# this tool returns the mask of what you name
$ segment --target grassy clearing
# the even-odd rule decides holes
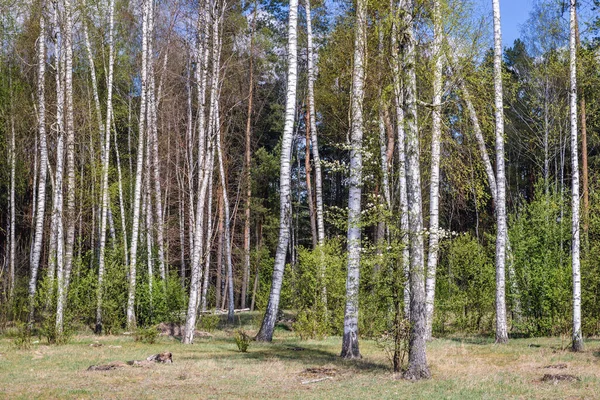
[[[278,330],[273,344],[251,343],[247,353],[239,353],[234,338],[234,330],[217,330],[212,338],[199,339],[193,346],[183,346],[174,338],[161,337],[155,345],[135,342],[131,336],[110,336],[76,335],[68,345],[53,346],[37,343],[27,350],[18,350],[10,338],[0,338],[0,398],[12,399],[27,398],[183,399],[232,398],[338,399],[343,398],[370,399],[400,398],[421,399],[481,399],[516,398],[529,399],[600,398],[600,341],[586,341],[587,351],[579,354],[561,350],[561,340],[557,338],[517,339],[504,346],[496,346],[490,338],[437,339],[428,345],[428,356],[433,378],[428,381],[413,383],[396,379],[382,350],[373,341],[361,340],[362,360],[349,362],[338,358],[342,339],[335,337],[319,341],[301,341],[289,332]],[[130,367],[120,370],[97,372],[85,371],[90,365],[138,359],[163,351],[172,351],[174,363],[143,368]],[[582,380],[576,382],[545,383],[539,379],[546,373],[573,374]],[[568,364],[563,370],[543,368],[560,363]],[[91,347],[97,341],[103,346]],[[324,379],[313,383],[302,382]]]

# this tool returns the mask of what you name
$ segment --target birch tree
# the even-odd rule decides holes
[[[395,105],[397,146],[398,150],[398,181],[399,201],[400,223],[400,230],[402,249],[402,263],[401,268],[404,275],[403,301],[404,303],[404,314],[407,319],[410,314],[410,297],[409,274],[410,269],[409,256],[409,240],[408,233],[409,229],[408,216],[408,205],[406,171],[406,143],[405,122],[404,101],[404,94],[402,86],[402,77],[401,72],[404,68],[403,57],[398,46],[398,41],[397,37],[398,33],[399,13],[404,11],[401,9],[402,3],[395,5],[392,0],[390,5],[392,10],[394,10],[394,17],[392,21],[391,46],[392,50],[392,71]]]
[[[506,343],[508,340],[505,293],[505,275],[506,241],[507,234],[506,229],[505,188],[504,138],[504,121],[502,79],[502,49],[501,30],[500,9],[499,0],[493,0],[494,50],[494,86],[496,133],[496,211],[497,226],[496,249],[496,343]]]
[[[406,144],[408,219],[410,274],[409,278],[410,290],[410,323],[408,368],[404,374],[404,378],[412,380],[426,379],[430,377],[426,355],[426,313],[424,275],[424,255],[422,207],[418,124],[417,117],[417,107],[416,56],[414,30],[414,4],[411,0],[402,3],[403,19],[406,29],[404,46],[406,63],[405,67],[407,79],[406,86]]]
[[[350,170],[349,185],[348,216],[347,247],[348,255],[346,289],[346,300],[344,320],[344,329],[341,356],[348,359],[361,358],[358,339],[359,284],[361,240],[361,211],[362,167],[363,109],[365,75],[364,66],[364,60],[366,49],[366,25],[367,21],[366,0],[357,0],[356,7],[356,14],[352,81],[351,106]]]
[[[321,247],[319,251],[320,258],[321,290],[321,299],[326,313],[327,311],[327,288],[324,281],[326,269],[322,247],[325,242],[325,234],[323,206],[323,192],[321,160],[319,152],[318,135],[316,121],[316,109],[314,91],[314,84],[316,79],[315,72],[315,59],[312,28],[312,21],[310,0],[305,0],[305,5],[307,33],[307,67],[308,109],[310,129],[311,152],[313,156],[315,179],[315,204],[317,239],[317,244]]]
[[[199,9],[198,30],[201,34],[196,52],[197,59],[201,64],[196,70],[196,79],[198,87],[198,120],[197,124],[198,136],[198,163],[199,167],[198,180],[198,191],[195,220],[191,271],[190,292],[183,343],[188,344],[193,343],[195,325],[201,285],[201,258],[203,242],[203,227],[205,200],[208,183],[208,167],[212,167],[207,163],[208,159],[205,155],[211,152],[206,152],[205,111],[205,103],[207,79],[207,67],[209,54],[208,41],[211,26],[209,2],[205,0],[203,8]],[[213,140],[209,140],[210,147]]]
[[[572,347],[573,351],[582,351],[584,347],[581,329],[581,285],[580,262],[580,220],[579,211],[580,207],[579,200],[579,169],[578,148],[577,125],[577,88],[576,69],[577,57],[576,53],[577,49],[576,42],[576,0],[570,0],[570,34],[569,47],[570,57],[569,61],[570,81],[569,101],[570,101],[570,132],[571,157],[572,179],[572,244],[572,268],[573,290],[573,320]]]
[[[58,290],[57,299],[56,322],[56,333],[59,338],[63,333],[63,317],[66,298],[72,265],[75,234],[75,140],[73,92],[73,20],[72,9],[70,0],[64,0],[65,26],[65,99],[66,113],[65,117],[67,156],[67,215],[66,213],[67,226],[64,261],[64,269],[58,269],[57,274],[57,284]]]
[[[443,40],[443,26],[441,8],[441,0],[435,0],[433,6],[434,39],[432,49],[432,56],[434,60],[433,77],[432,126],[431,153],[430,193],[429,240],[426,283],[426,340],[432,340],[432,334],[437,266],[439,245],[439,205],[440,163],[441,121],[442,77],[443,61],[441,48]]]
[[[148,74],[147,73],[151,63],[151,56],[148,51],[148,43],[151,33],[148,28],[150,13],[154,11],[150,0],[143,0],[142,23],[142,59],[141,78],[140,111],[138,125],[138,137],[135,184],[133,208],[132,231],[130,252],[129,279],[129,283],[127,309],[127,325],[128,329],[134,329],[136,322],[134,309],[135,303],[135,295],[137,271],[137,255],[140,220],[140,210],[142,190],[142,177],[144,166],[144,149],[146,125]]]
[[[280,208],[279,235],[275,258],[274,268],[269,298],[261,327],[256,339],[260,341],[271,341],[279,307],[280,296],[290,232],[291,194],[290,186],[291,176],[290,172],[291,166],[291,155],[295,117],[297,82],[297,28],[298,0],[290,0],[289,11],[287,59],[287,84],[284,128],[281,145],[280,172]]]
[[[246,193],[246,201],[244,211],[244,266],[241,297],[241,308],[246,308],[247,293],[250,271],[250,226],[251,210],[250,210],[252,195],[251,164],[251,148],[252,126],[252,119],[254,92],[254,54],[255,36],[257,12],[257,3],[255,0],[251,27],[249,57],[249,86],[248,101],[245,134],[245,156],[244,160]]]
[[[37,42],[37,102],[38,136],[40,153],[39,168],[39,175],[37,193],[37,199],[35,221],[35,232],[32,247],[30,265],[30,277],[28,287],[29,307],[28,328],[31,329],[34,317],[34,300],[36,289],[37,278],[42,250],[46,197],[47,171],[48,155],[47,148],[45,98],[45,72],[46,42],[45,0],[40,0],[40,30]]]

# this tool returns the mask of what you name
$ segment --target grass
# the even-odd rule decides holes
[[[600,398],[600,342],[589,340],[584,353],[573,353],[561,349],[561,338],[514,339],[507,345],[497,346],[488,338],[466,338],[436,339],[428,345],[428,359],[433,379],[420,382],[408,382],[398,379],[392,372],[384,353],[373,341],[361,340],[362,361],[346,361],[338,358],[342,339],[334,337],[319,341],[301,341],[288,331],[278,329],[273,344],[251,343],[247,353],[238,352],[234,337],[237,326],[229,330],[218,329],[212,338],[199,339],[191,346],[182,345],[177,339],[162,337],[154,344],[135,342],[132,336],[94,336],[90,334],[75,335],[68,345],[54,346],[35,342],[30,349],[20,350],[13,343],[14,338],[0,337],[0,398],[13,399],[49,398],[160,399],[262,398],[285,399],[372,399],[490,399],[507,398],[530,399]],[[97,372],[85,371],[90,365],[138,359],[163,351],[172,351],[174,363],[143,368],[130,367],[119,370]],[[577,382],[544,383],[540,379],[545,373],[568,373],[582,378]],[[569,367],[560,371],[543,368],[549,364],[565,363]],[[325,375],[307,372],[308,367],[330,371]],[[249,334],[257,332],[246,325]],[[305,382],[325,378],[312,384]],[[103,346],[91,347],[97,341]]]

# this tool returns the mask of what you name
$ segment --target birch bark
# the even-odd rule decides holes
[[[433,5],[434,35],[432,50],[432,55],[434,59],[433,82],[431,159],[430,192],[429,243],[428,252],[426,286],[426,340],[432,340],[432,331],[435,295],[436,277],[436,272],[438,260],[439,240],[439,205],[440,163],[441,119],[442,78],[443,60],[441,49],[442,45],[443,33],[441,6],[441,0],[435,0]]]
[[[280,206],[279,237],[277,246],[271,287],[265,315],[259,332],[255,340],[271,342],[279,306],[280,296],[290,231],[291,192],[290,187],[291,173],[291,155],[295,117],[297,82],[297,26],[298,0],[290,0],[288,30],[287,69],[287,83],[285,119],[281,150],[280,169]]]
[[[495,101],[496,139],[496,185],[497,189],[496,202],[497,233],[496,244],[496,343],[508,343],[505,290],[506,235],[505,184],[504,141],[504,123],[502,81],[502,48],[499,0],[493,0],[494,30],[494,79]]]
[[[410,279],[410,324],[408,368],[403,378],[413,380],[426,379],[430,377],[426,356],[426,317],[424,277],[424,255],[421,181],[419,159],[419,136],[418,132],[416,94],[417,87],[416,76],[416,59],[414,30],[414,4],[413,0],[409,0],[400,7],[404,9],[403,20],[407,27],[406,34],[405,53],[407,81],[406,90],[406,104],[407,108],[406,123],[407,192],[408,199]]]
[[[571,149],[572,189],[572,265],[573,287],[573,320],[572,347],[573,351],[582,351],[584,347],[581,329],[581,285],[580,262],[580,222],[579,211],[580,207],[579,200],[579,169],[577,127],[577,106],[576,53],[576,0],[570,0],[570,93],[570,109]]]
[[[350,165],[348,214],[347,249],[348,253],[346,291],[346,300],[344,320],[344,330],[341,357],[348,359],[361,358],[358,339],[359,283],[361,240],[361,225],[362,164],[363,114],[364,86],[365,80],[364,59],[366,51],[366,25],[367,21],[366,0],[357,0],[356,7],[356,15],[354,47],[351,107],[352,116],[351,123]]]
[[[129,277],[129,283],[127,309],[127,326],[130,330],[135,328],[136,324],[136,319],[134,310],[135,302],[135,295],[137,271],[137,258],[140,218],[140,210],[142,190],[142,178],[144,166],[144,149],[146,126],[147,90],[147,75],[151,55],[148,54],[148,38],[151,33],[148,30],[149,13],[153,12],[151,0],[144,0],[143,4],[142,39],[142,60],[141,79],[140,110],[138,126],[138,137],[135,186],[134,193],[131,243],[130,252]]]

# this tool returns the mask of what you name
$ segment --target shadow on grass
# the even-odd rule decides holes
[[[191,355],[182,356],[183,359],[192,360],[201,360],[208,357],[212,360],[229,360],[233,361],[242,359],[246,359],[258,361],[266,361],[274,359],[287,362],[293,362],[310,367],[328,365],[334,365],[340,368],[352,368],[361,371],[384,372],[390,372],[391,368],[387,364],[375,362],[363,359],[353,360],[346,360],[340,357],[339,353],[315,348],[308,345],[298,345],[294,342],[265,344],[258,344],[254,343],[246,353],[242,353],[231,348],[231,342],[227,341],[219,340],[219,344],[216,348],[217,352],[209,355],[205,354]]]
[[[493,337],[485,336],[474,336],[472,337],[456,337],[446,338],[444,339],[463,344],[482,345],[487,345],[494,344],[495,341]]]

